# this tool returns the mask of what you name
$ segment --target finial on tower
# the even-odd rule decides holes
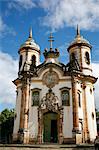
[[[53,38],[52,33],[50,33],[49,40],[48,40],[50,43],[50,50],[52,50],[52,43],[54,40],[53,41],[54,36]]]
[[[29,33],[29,38],[32,38],[32,28],[31,26]]]
[[[77,36],[80,36],[80,28],[78,24],[77,25]]]

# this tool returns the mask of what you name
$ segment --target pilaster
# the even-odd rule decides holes
[[[83,113],[84,117],[83,122],[83,142],[85,142],[85,143],[89,141],[90,137],[89,138],[88,124],[87,112],[86,101],[86,94],[85,89],[86,91],[86,87],[85,82],[82,86],[83,92]]]
[[[77,82],[75,77],[73,75],[72,78],[72,96],[73,110],[73,132],[76,133],[79,131],[79,123],[78,110],[78,104],[77,91]]]
[[[22,89],[21,87],[22,92],[21,101],[21,108],[20,119],[19,134],[19,139],[21,143],[28,143],[29,142],[29,138],[28,123],[28,117],[29,113],[28,115],[29,111],[29,79],[27,78],[26,80],[26,78],[22,80]]]

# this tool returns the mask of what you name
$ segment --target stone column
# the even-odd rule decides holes
[[[24,131],[24,143],[29,143],[29,135],[28,126],[28,122],[29,108],[29,81],[27,81],[27,84],[24,90],[24,127],[23,125]]]
[[[38,109],[38,144],[42,144],[42,114],[40,109]]]
[[[89,141],[90,138],[89,137],[88,124],[87,114],[86,101],[86,91],[85,93],[86,85],[84,84],[82,85],[83,95],[83,114],[84,118],[83,121],[83,142],[85,142],[85,143]]]
[[[29,84],[27,80],[27,82],[23,80],[22,82],[22,86],[21,91],[22,89],[21,101],[21,105],[20,118],[20,122],[19,135],[19,139],[21,143],[29,143],[29,139],[28,124],[28,109],[29,111],[28,107],[29,109],[28,103],[29,105]]]
[[[74,76],[72,76],[72,96],[73,110],[73,132],[74,134],[78,133],[79,129],[79,122],[78,109],[78,103],[77,90],[77,82]]]
[[[60,110],[59,114],[60,112],[59,117],[59,144],[62,144],[63,142],[63,110]]]

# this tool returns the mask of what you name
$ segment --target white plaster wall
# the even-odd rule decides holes
[[[53,62],[51,63],[57,63],[58,61],[58,59],[56,58],[47,58],[46,60],[46,64],[47,63]]]
[[[82,66],[85,68],[87,68],[92,69],[91,60],[91,52],[90,48],[86,47],[83,46],[81,50],[82,52]],[[88,52],[90,57],[90,64],[88,65],[85,60],[85,53]],[[92,71],[86,69],[83,69],[83,73],[88,75],[92,75]]]
[[[95,139],[97,134],[96,123],[96,118],[95,109],[94,96],[92,91],[92,94],[90,94],[90,87],[91,87],[93,86],[89,83],[87,83],[87,86],[85,90],[86,92],[86,99],[87,111],[88,125],[88,126],[90,137],[90,138],[93,142],[94,140]],[[92,117],[92,111],[94,114],[94,120]]]
[[[82,92],[81,83],[79,80],[76,85],[77,85],[77,89],[80,94],[80,97],[81,107],[78,107],[78,109],[79,119],[83,119],[83,105],[82,100],[83,100],[82,96]],[[78,103],[79,103],[79,102],[78,101]],[[78,106],[79,106],[79,105],[78,104]]]
[[[72,110],[72,106],[71,105],[69,106],[64,106],[63,115],[63,134],[64,138],[72,138],[72,134],[73,124],[73,119]]]
[[[39,107],[36,106],[32,106],[34,107],[30,107],[29,112],[29,122],[28,126],[29,132],[29,137],[32,138],[37,138],[38,132],[38,112],[37,108]]]
[[[63,133],[64,137],[66,137],[71,138],[72,136],[73,121],[72,118],[73,118],[72,113],[72,100],[71,85],[70,77],[65,77],[65,82],[63,79],[63,81],[61,80],[60,79],[59,84],[54,85],[56,86],[52,88],[52,90],[58,98],[59,100],[59,105],[63,104],[61,102],[61,92],[60,88],[65,87],[71,88],[70,89],[70,106],[66,107],[64,107],[63,113],[64,111],[63,126]],[[33,128],[32,125],[30,130],[29,128],[30,134],[30,135],[32,134],[33,138],[36,134],[37,136],[38,129],[35,127],[38,127],[37,121],[38,123],[37,116],[38,118],[37,113],[37,109],[33,107],[31,107],[31,103],[30,101],[30,110],[29,115],[30,113],[29,122],[29,126],[34,122],[36,123],[33,124]],[[44,86],[41,80],[40,80],[37,82],[35,82],[35,80],[36,79],[32,79],[31,89],[38,88],[40,88],[41,89],[40,94],[40,100],[45,96],[48,91],[48,88],[47,88],[45,84]],[[32,98],[29,100],[32,101]],[[60,74],[59,76],[62,78]],[[38,78],[41,79],[41,78],[42,77]],[[34,80],[34,82],[32,81]],[[34,121],[33,120],[34,117]]]
[[[34,50],[28,49],[28,52],[27,63],[31,64],[31,59],[34,54],[36,57],[36,65],[38,66],[40,63],[40,53]],[[21,70],[22,70],[24,63],[26,60],[26,50],[23,51],[19,54],[21,54],[23,59],[22,60],[22,65],[20,69]]]
[[[28,54],[28,62],[31,63],[31,59],[34,54],[36,57],[36,65],[38,66],[40,63],[40,55],[37,51],[33,50],[31,51],[29,51]]]
[[[68,81],[63,82],[65,81],[60,81],[59,84],[56,84],[55,87],[52,88],[52,90],[58,98],[59,100],[59,104],[61,104],[61,99],[60,101],[61,97],[60,98],[61,95],[61,91],[59,89],[63,87],[66,87],[71,88],[71,83],[72,82]],[[49,88],[45,86],[47,85],[43,85],[42,82],[35,82],[34,80],[34,83],[31,84],[31,89],[38,88],[42,89],[40,93],[40,98],[41,96],[40,100],[41,99],[46,95],[47,92],[48,94],[48,90]],[[33,82],[33,80],[31,81]],[[72,101],[72,100],[71,99],[71,101]]]
[[[70,79],[70,77],[67,77],[63,76],[63,72],[60,70],[55,69],[57,68],[53,68],[53,72],[54,70],[58,75],[59,79]],[[43,71],[39,72],[39,78],[34,78],[32,79],[37,79],[38,81],[38,79],[41,80],[42,80],[44,74],[48,71],[49,71],[49,68],[48,68]]]
[[[91,60],[91,51],[89,47],[83,46],[82,45],[81,50],[77,47],[79,46],[74,46],[76,47],[71,48],[69,52],[71,54],[73,51],[76,55],[76,57],[80,66],[81,66],[81,59],[82,59],[82,67],[86,69],[83,69],[83,73],[87,75],[92,75],[92,71],[85,68],[87,68],[92,69]],[[88,65],[85,60],[85,53],[86,51],[89,52],[90,60],[90,64]],[[81,55],[80,57],[80,53],[82,53],[82,58],[80,59]]]
[[[21,101],[21,90],[19,86],[17,90],[18,92],[18,96],[16,98],[16,103],[15,110],[17,117],[16,115],[16,119],[14,119],[14,127],[13,134],[17,134],[19,129],[20,117]]]

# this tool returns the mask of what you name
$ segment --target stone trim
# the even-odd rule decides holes
[[[75,143],[75,142],[74,138],[63,138],[63,143],[66,144],[71,144]]]
[[[86,92],[85,94],[86,85],[84,84],[82,85],[83,93],[82,92],[83,96],[84,97],[82,103],[83,101],[83,116],[84,114],[83,123],[83,142],[85,143],[89,141],[90,140],[88,126],[88,122],[87,113],[86,100]]]
[[[74,76],[72,76],[72,104],[73,104],[73,133],[75,133],[76,134],[79,131],[79,117],[78,117],[78,99],[77,99],[77,87],[76,86],[77,83],[76,83],[76,80]],[[74,135],[74,134],[73,134]]]
[[[30,79],[27,79],[26,84],[23,80],[22,82],[21,93],[22,94],[21,97],[21,106],[20,110],[21,108],[20,116],[19,131],[18,130],[19,140],[21,139],[22,141],[21,142],[25,144],[28,143],[29,143],[29,138],[28,123],[28,117],[29,113],[28,115],[29,111],[29,108],[28,110],[29,105],[29,101],[30,89],[29,81],[28,80]]]
[[[50,111],[46,109],[44,110],[43,110],[40,108],[38,108],[38,137],[37,142],[38,144],[42,144],[43,142],[43,126],[44,128],[43,123],[43,115],[48,112]],[[62,109],[55,112],[56,114],[57,112],[58,118],[58,125],[59,123],[58,130],[58,143],[61,144],[63,143],[63,110]]]
[[[80,69],[85,69],[91,71],[92,73],[92,69],[91,69],[87,67],[83,67]]]

